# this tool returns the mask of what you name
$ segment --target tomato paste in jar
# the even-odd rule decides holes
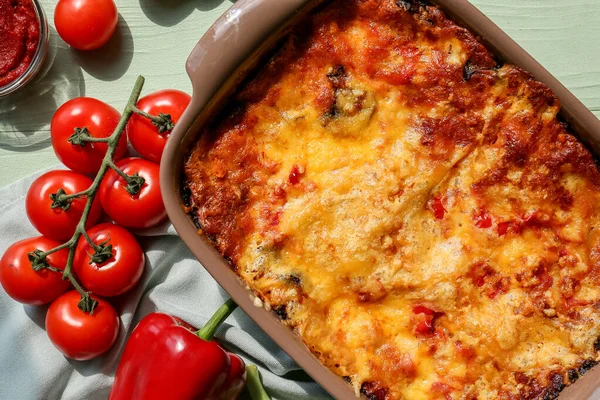
[[[21,76],[27,69],[33,59],[39,44],[39,21],[32,0],[0,0],[0,86],[4,86]]]

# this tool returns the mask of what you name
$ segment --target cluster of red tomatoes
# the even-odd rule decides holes
[[[40,305],[51,303],[46,316],[46,329],[51,342],[66,356],[79,360],[91,359],[107,351],[116,340],[119,326],[118,314],[110,303],[99,296],[110,298],[121,295],[134,287],[142,276],[145,263],[144,253],[136,238],[127,228],[142,229],[161,223],[166,217],[159,186],[159,163],[169,132],[162,132],[148,119],[138,114],[132,116],[116,148],[113,160],[120,173],[110,168],[99,184],[97,195],[86,214],[87,195],[75,197],[60,207],[56,206],[57,193],[67,196],[86,191],[94,184],[89,175],[95,175],[101,167],[108,148],[107,142],[93,140],[110,137],[122,116],[114,108],[98,100],[83,97],[71,100],[60,107],[53,117],[51,125],[52,145],[57,156],[71,170],[55,170],[42,175],[31,185],[26,198],[26,211],[30,221],[42,236],[22,240],[9,247],[0,260],[0,282],[7,294],[17,301],[29,305]],[[168,114],[175,124],[190,101],[190,96],[180,91],[165,90],[148,95],[138,101],[137,108],[149,114]],[[84,312],[77,307],[81,297],[77,290],[70,290],[72,282],[64,279],[63,272],[67,265],[72,265],[72,271],[77,280],[97,303],[92,313]],[[46,256],[47,267],[37,270],[32,267],[32,256],[36,251],[46,252],[59,246],[64,247]],[[129,193],[122,174],[143,177],[141,188],[133,195]],[[83,215],[87,215],[84,232],[75,245],[68,246]],[[82,143],[70,141],[74,132],[85,128],[88,140]],[[127,137],[134,150],[142,156],[125,158],[128,149]],[[97,257],[98,249],[102,249],[103,257]]]

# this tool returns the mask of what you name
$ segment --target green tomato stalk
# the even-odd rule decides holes
[[[96,263],[103,263],[112,257],[112,246],[106,242],[98,244],[94,243],[87,233],[85,228],[89,214],[101,183],[109,168],[113,170],[123,178],[127,184],[126,190],[133,195],[138,194],[145,182],[137,173],[128,176],[114,164],[113,158],[120,139],[133,113],[137,113],[149,119],[154,123],[172,120],[169,115],[162,115],[158,117],[143,112],[136,107],[145,79],[140,75],[136,81],[124,111],[118,124],[111,136],[104,138],[96,138],[91,136],[86,127],[76,128],[69,140],[71,144],[84,146],[89,142],[107,142],[108,149],[105,155],[100,168],[91,186],[84,191],[67,195],[63,188],[50,195],[52,202],[52,208],[60,208],[65,211],[70,208],[73,199],[86,196],[87,198],[82,216],[71,239],[57,247],[45,252],[38,250],[31,252],[28,256],[34,270],[38,271],[45,268],[58,272],[59,270],[50,266],[47,261],[47,256],[62,249],[69,249],[67,263],[62,273],[63,279],[68,279],[81,296],[78,306],[82,311],[92,313],[97,305],[97,301],[90,296],[91,292],[85,290],[77,280],[72,270],[76,247],[82,235],[94,250],[92,261]],[[167,128],[172,129],[173,127],[171,122]]]

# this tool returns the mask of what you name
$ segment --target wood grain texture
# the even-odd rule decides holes
[[[145,93],[164,88],[174,88],[190,92],[191,88],[184,69],[185,60],[196,42],[219,15],[232,4],[232,0],[116,0],[120,14],[118,32],[105,47],[93,52],[80,52],[72,50],[58,37],[52,27],[52,64],[45,77],[29,87],[17,96],[0,102],[0,187],[40,169],[58,163],[49,143],[49,126],[52,115],[58,106],[70,98],[84,95],[100,99],[119,109],[123,107],[136,77],[141,74],[146,77]],[[528,51],[581,99],[596,115],[600,117],[600,0],[473,0],[471,1]],[[51,27],[56,0],[42,0]]]

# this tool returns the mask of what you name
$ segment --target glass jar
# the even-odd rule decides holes
[[[25,71],[19,77],[5,85],[0,87],[0,98],[14,92],[29,83],[42,69],[48,54],[50,33],[49,32],[48,23],[43,9],[37,0],[32,0],[33,5],[36,13],[39,26],[39,39],[36,51],[31,62]]]

